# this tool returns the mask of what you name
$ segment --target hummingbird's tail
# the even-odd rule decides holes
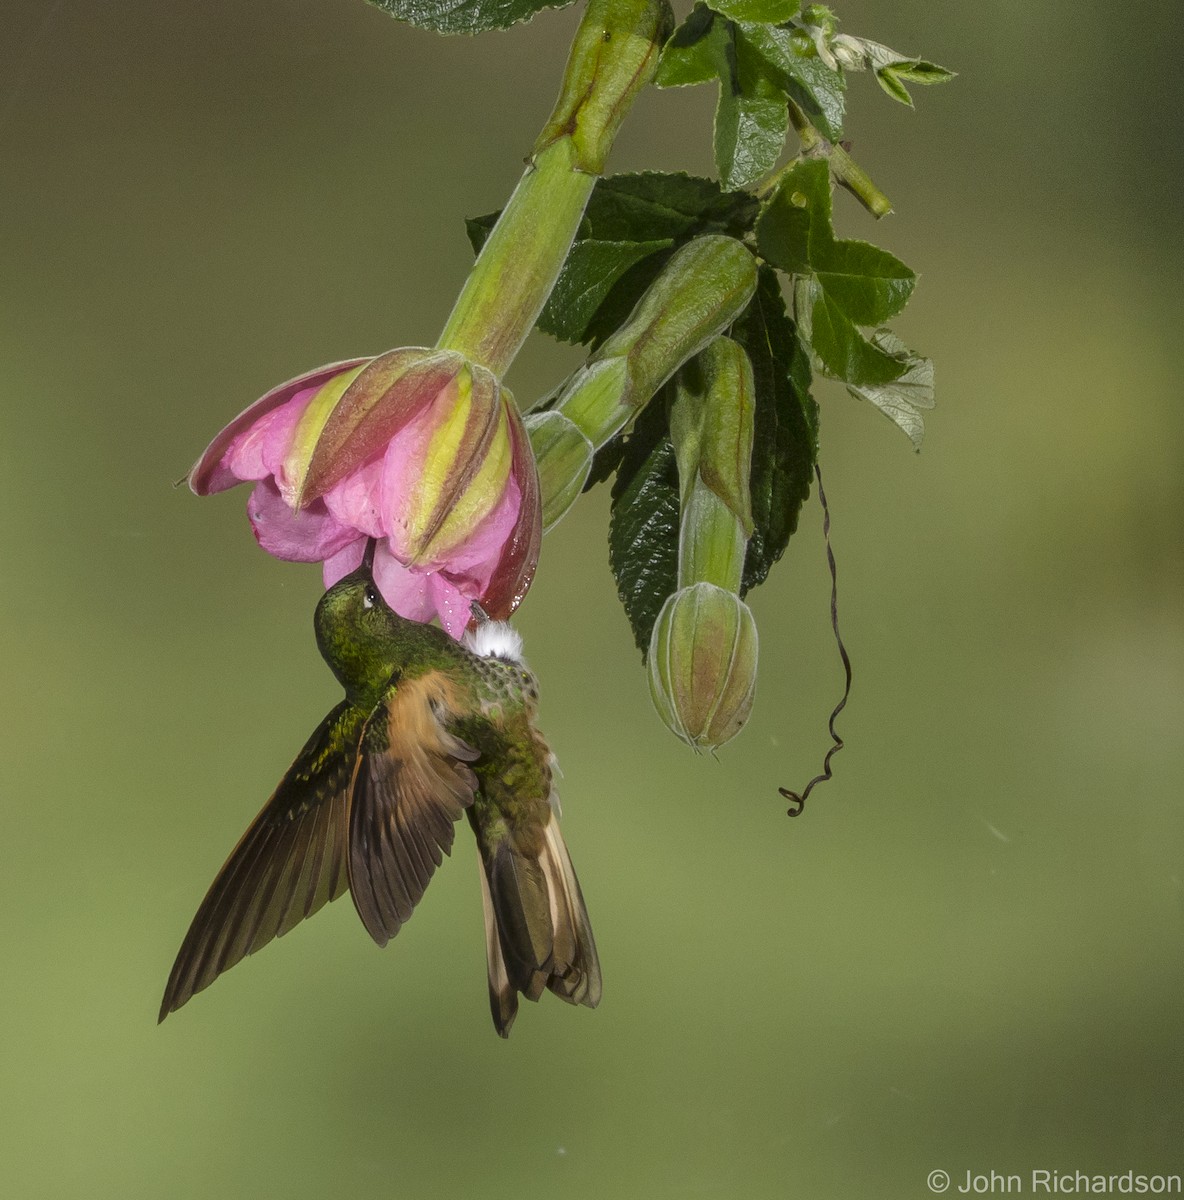
[[[517,1013],[519,993],[536,1001],[546,987],[568,1003],[596,1007],[601,997],[602,985],[600,966],[586,907],[556,816],[552,813],[545,827],[541,850],[534,858],[515,846],[513,836],[503,837],[482,856],[481,878],[485,921],[491,1012],[499,1035],[507,1038]]]

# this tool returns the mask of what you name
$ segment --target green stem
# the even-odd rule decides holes
[[[511,364],[551,293],[575,236],[586,205],[619,126],[639,91],[653,78],[661,46],[674,22],[667,0],[589,0],[572,46],[557,105],[537,140],[530,164],[479,255],[440,337],[437,348],[457,351],[501,377]]]
[[[828,160],[831,173],[838,184],[851,192],[870,213],[878,219],[892,212],[892,203],[841,145],[831,142],[818,131],[801,108],[793,99],[788,99],[789,118],[802,145],[802,156],[808,158],[823,157]],[[784,170],[792,166],[792,162],[774,175],[757,190],[762,197],[774,191]]]
[[[569,138],[558,140],[539,153],[519,183],[484,246],[437,343],[438,348],[454,350],[489,369],[499,380],[509,367],[541,311],[557,279],[576,232],[597,177],[576,169],[574,146]]]

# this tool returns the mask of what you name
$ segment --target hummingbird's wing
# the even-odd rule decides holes
[[[186,1003],[197,992],[208,986],[216,977],[344,892],[347,885],[347,819],[349,790],[366,713],[343,701],[322,721],[217,876],[197,912],[177,956],[162,1001],[160,1020]]]
[[[360,918],[375,942],[384,947],[410,916],[443,856],[451,852],[455,823],[473,801],[477,780],[466,764],[477,760],[479,753],[443,726],[443,720],[452,710],[451,687],[442,672],[431,672],[413,680],[396,682],[365,725],[354,781],[350,817],[348,862],[351,893]]]

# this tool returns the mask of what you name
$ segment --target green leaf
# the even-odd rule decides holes
[[[831,141],[841,140],[845,106],[845,83],[843,73],[826,65],[807,41],[805,45],[790,29],[750,22],[742,22],[739,27],[740,36],[762,59],[773,73],[782,91],[794,99],[809,117],[812,123]]]
[[[709,82],[717,77],[716,50],[709,38],[715,23],[716,14],[703,4],[697,4],[690,15],[668,40],[662,52],[654,82],[658,86],[664,88],[686,86]]]
[[[914,59],[893,65],[893,71],[901,78],[913,83],[928,86],[947,82],[956,77],[956,73],[926,60]]]
[[[818,408],[810,395],[811,373],[808,357],[789,318],[775,270],[766,266],[760,269],[757,291],[748,310],[732,327],[731,336],[743,345],[752,363],[755,395],[754,440],[750,479],[754,532],[749,541],[742,582],[742,595],[765,580],[772,565],[780,558],[797,527],[801,506],[809,495],[818,448]]]
[[[797,14],[801,7],[800,0],[706,0],[710,7],[720,14],[733,20],[770,23],[777,25],[782,24]]]
[[[821,159],[796,162],[784,175],[775,194],[765,207],[756,225],[758,248],[768,263],[799,278],[798,316],[808,320],[807,338],[824,371],[854,386],[882,385],[900,377],[907,368],[903,360],[867,340],[855,326],[877,324],[900,312],[915,287],[916,275],[891,253],[859,240],[836,240],[831,221],[831,189],[828,164]]]
[[[888,320],[904,308],[915,286],[916,276],[909,268],[888,251],[859,240],[834,241],[816,256],[813,266],[818,280],[830,298],[835,301],[857,325],[872,325]]]
[[[716,181],[683,174],[648,173],[614,175],[598,181],[585,212],[590,236],[606,240],[652,240],[670,238],[681,241],[706,233],[720,233],[740,238],[751,229],[760,207],[750,193],[723,191]]]
[[[505,29],[517,23],[531,18],[543,9],[566,7],[572,0],[367,0],[373,5],[399,20],[420,28],[446,34],[473,34],[493,29]]]
[[[920,449],[924,433],[923,411],[935,407],[934,388],[934,370],[932,361],[912,352],[889,329],[878,329],[872,338],[872,343],[886,354],[905,360],[906,369],[898,379],[881,385],[848,386],[851,396],[871,402],[905,432],[916,450]]]
[[[775,73],[733,25],[729,25],[720,70],[720,88],[714,127],[714,149],[717,168],[724,187],[738,188],[750,185],[772,170],[782,150],[788,130],[788,110],[784,93]]]
[[[663,88],[719,80],[719,95],[715,117],[713,145],[717,167],[723,185],[730,188],[746,187],[771,170],[782,150],[788,127],[788,112],[780,74],[741,33],[737,22],[715,14],[701,2],[668,42],[659,65],[656,83]],[[734,0],[735,5],[772,6],[781,0]]]
[[[609,532],[610,565],[618,584],[618,592],[643,658],[647,654],[654,623],[665,600],[676,590],[679,525],[679,488],[676,459],[667,428],[667,405],[657,397],[643,410],[626,442],[613,488]]]
[[[810,318],[810,344],[827,374],[854,386],[884,384],[899,378],[908,367],[904,361],[890,355],[867,340],[843,310],[814,279],[806,279]]]
[[[885,67],[875,72],[876,79],[883,90],[892,98],[910,108],[914,107],[910,93],[904,86],[897,74],[891,67]]]
[[[538,320],[538,328],[559,340],[577,344],[587,340],[590,325],[616,283],[629,269],[649,256],[672,246],[670,239],[635,242],[619,241],[600,241],[590,238],[574,243],[553,290]]]

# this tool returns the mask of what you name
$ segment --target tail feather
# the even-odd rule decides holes
[[[537,860],[515,849],[507,837],[491,854],[482,856],[482,893],[484,906],[491,1013],[499,1035],[507,1037],[518,1010],[518,993],[536,1001],[545,987],[567,1002],[595,1008],[601,998],[602,984],[600,966],[585,903],[555,816],[550,816]]]

